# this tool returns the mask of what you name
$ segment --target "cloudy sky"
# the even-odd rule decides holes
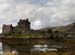
[[[29,19],[31,23],[31,28],[34,29],[38,29],[46,27],[50,27],[57,26],[66,25],[75,21],[75,0],[0,0],[0,33],[1,31],[2,24],[9,24],[13,23],[11,24],[16,25],[16,23],[17,23],[19,19],[24,19],[29,18]]]

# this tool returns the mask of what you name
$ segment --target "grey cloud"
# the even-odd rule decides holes
[[[50,0],[17,0],[15,1],[19,3],[22,2],[26,2],[34,4],[38,4],[39,6],[39,4],[48,2]]]
[[[11,23],[15,25],[15,23],[19,20],[17,19],[25,18],[29,18],[29,19],[31,23],[31,27],[35,29],[37,29],[45,27],[60,26],[65,25],[66,23],[66,25],[70,23],[75,22],[75,17],[74,19],[75,15],[75,11],[74,13],[75,7],[75,1],[73,0],[3,0],[5,1],[1,0],[0,1],[2,1],[2,3],[0,3],[0,18],[4,18],[5,21],[7,19],[6,23]]]

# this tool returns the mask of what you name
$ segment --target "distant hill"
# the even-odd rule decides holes
[[[71,24],[64,26],[57,27],[52,30],[64,31],[73,32],[75,32],[75,23],[71,23]]]
[[[75,23],[71,23],[71,24],[64,26],[55,27],[47,28],[39,29],[42,31],[46,31],[50,29],[52,29],[54,31],[58,30],[58,31],[62,32],[63,31],[74,32],[75,32]]]

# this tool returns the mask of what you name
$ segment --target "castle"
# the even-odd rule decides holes
[[[45,36],[44,37],[46,36],[47,37],[51,35],[52,33],[54,37],[55,35],[56,37],[56,35],[60,37],[60,36],[64,37],[71,36],[69,37],[74,37],[75,35],[75,31],[74,31],[72,31],[72,27],[73,29],[74,30],[75,24],[73,26],[71,23],[71,26],[70,24],[68,28],[68,26],[64,27],[61,28],[61,27],[53,29],[51,29],[51,28],[46,30],[44,29],[38,30],[34,30],[30,29],[30,23],[28,19],[22,20],[21,18],[15,27],[11,24],[9,25],[3,24],[2,30],[2,34],[5,35],[11,33],[20,34],[36,34],[34,33],[38,34],[41,33]],[[12,35],[13,35],[14,34],[12,34]],[[42,35],[41,34],[41,36],[42,36]]]
[[[20,19],[17,25],[18,26],[13,27],[12,24],[10,25],[3,24],[2,31],[3,34],[7,34],[11,32],[20,33],[28,33],[31,31],[30,27],[30,23],[28,19],[24,20]]]
[[[21,18],[15,27],[11,24],[9,25],[3,24],[2,30],[2,34],[4,34],[15,33],[22,34],[33,33],[37,33],[42,32],[44,31],[36,30],[32,30],[30,27],[30,23],[28,19],[22,20]]]

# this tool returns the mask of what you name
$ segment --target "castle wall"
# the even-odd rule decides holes
[[[30,23],[28,19],[26,20],[21,20],[19,21],[17,26],[13,27],[12,25],[6,25],[4,24],[2,28],[2,32],[3,34],[7,34],[11,32],[13,32],[18,33],[16,32],[21,33],[25,33],[23,34],[31,32],[30,31]]]
[[[2,34],[7,34],[11,32],[12,32],[12,25],[6,25],[4,24],[2,28]]]

